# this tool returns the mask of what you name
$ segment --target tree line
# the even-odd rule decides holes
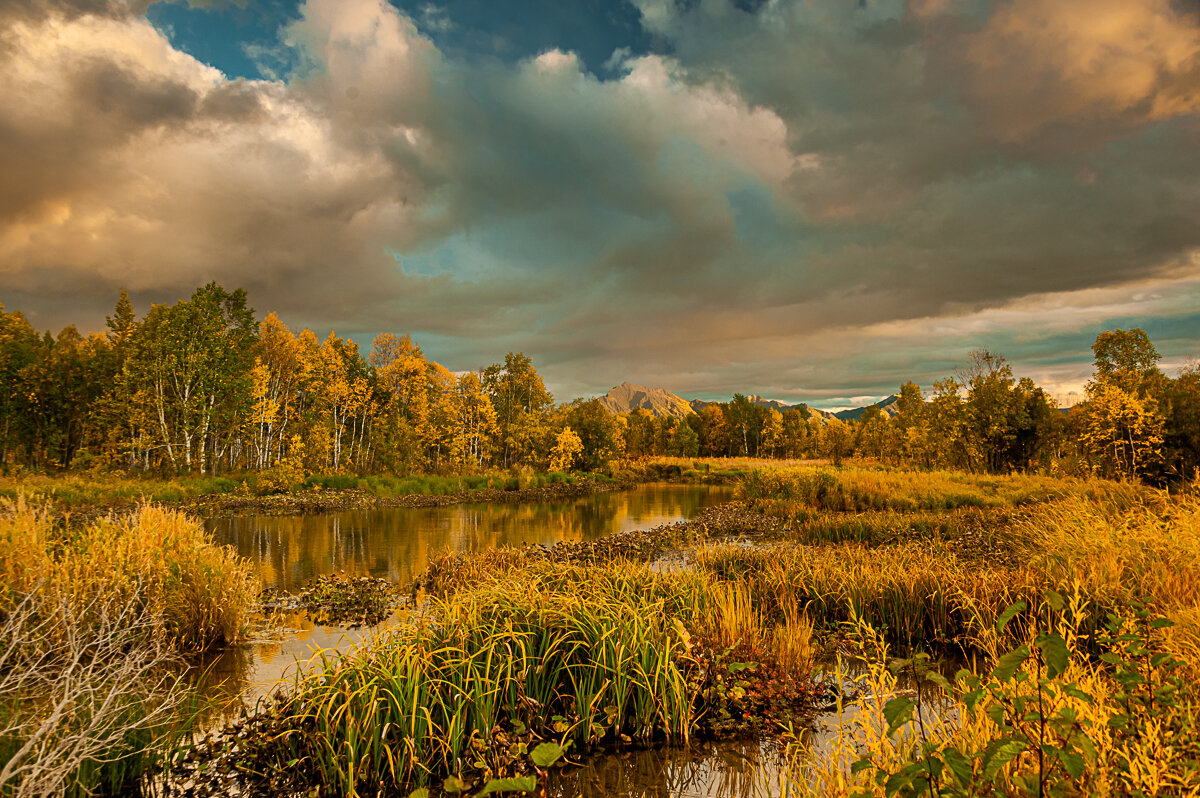
[[[210,283],[174,305],[153,305],[140,320],[123,290],[104,332],[84,337],[72,326],[40,337],[19,311],[0,313],[0,464],[41,469],[92,468],[163,474],[286,470],[291,473],[469,473],[498,468],[600,469],[617,460],[655,455],[843,459],[856,456],[925,468],[950,468],[993,473],[1039,470],[1164,481],[1193,477],[1200,466],[1200,369],[1193,365],[1172,380],[1158,368],[1159,355],[1143,330],[1102,332],[1095,343],[1095,373],[1084,402],[1065,413],[1029,378],[1016,379],[1002,355],[975,351],[963,372],[935,383],[928,396],[912,381],[901,386],[892,414],[874,405],[850,423],[814,413],[802,405],[781,410],[756,404],[737,393],[731,402],[708,404],[685,418],[657,417],[642,409],[613,415],[596,399],[556,404],[530,359],[520,352],[479,370],[457,374],[428,359],[407,335],[379,334],[365,357],[354,340],[291,330],[273,313],[258,323],[244,293]]]

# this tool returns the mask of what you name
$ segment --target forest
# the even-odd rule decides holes
[[[1059,475],[1137,478],[1157,485],[1193,478],[1200,467],[1200,366],[1194,361],[1172,379],[1159,368],[1160,356],[1144,330],[1102,331],[1094,342],[1095,370],[1084,402],[1064,410],[1028,378],[1017,378],[1003,356],[981,349],[968,354],[963,368],[925,390],[911,381],[900,386],[892,413],[870,406],[857,421],[841,421],[799,405],[779,411],[735,394],[731,401],[710,403],[686,418],[656,417],[643,409],[613,415],[595,399],[556,403],[530,359],[519,351],[477,371],[456,373],[426,357],[408,335],[378,334],[365,357],[354,340],[304,329],[295,333],[272,312],[259,323],[245,293],[210,283],[174,305],[153,305],[140,319],[123,289],[104,332],[84,336],[73,326],[40,336],[19,310],[0,310],[0,460],[5,470],[96,470],[153,475],[258,473],[264,486],[293,484],[305,473],[386,474],[468,474],[508,468],[601,470],[616,461],[658,455],[842,460],[857,456],[895,465],[989,473],[1035,472]]]

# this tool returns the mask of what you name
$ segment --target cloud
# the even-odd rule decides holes
[[[1001,350],[1065,387],[1085,368],[1096,325],[1112,319],[1175,318],[1188,329],[1200,238],[1200,127],[1192,101],[1195,19],[1151,0],[1099,7],[1087,25],[1066,24],[1087,15],[1067,3],[773,1],[744,10],[722,0],[640,2],[643,26],[663,44],[660,53],[614,53],[606,81],[587,71],[574,51],[554,47],[513,63],[450,56],[385,0],[308,0],[265,58],[281,68],[279,80],[234,80],[176,48],[129,3],[24,2],[22,13],[0,12],[0,301],[27,310],[39,327],[99,326],[123,285],[139,303],[174,301],[209,279],[247,288],[256,308],[277,311],[288,323],[367,338],[381,330],[413,333],[428,352],[456,370],[485,365],[512,349],[531,354],[561,398],[600,391],[625,379],[713,397],[739,391],[789,398],[885,395],[904,380],[943,377],[976,345]],[[1012,84],[1003,82],[1006,47],[1017,53]],[[421,24],[453,18],[429,6]]]
[[[1200,109],[1200,13],[1181,11],[1182,6],[1169,0],[1010,0],[999,4],[980,31],[963,36],[951,55],[982,128],[1002,141],[1052,143],[1061,148],[1085,146],[1118,136],[1146,123],[1194,114]]]

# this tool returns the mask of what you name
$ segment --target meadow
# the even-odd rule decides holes
[[[267,496],[308,491],[359,491],[372,498],[383,499],[410,496],[449,496],[490,491],[513,491],[575,484],[587,479],[609,481],[604,475],[584,475],[577,472],[536,472],[532,469],[519,468],[472,475],[409,475],[297,474],[294,479],[279,480],[274,473],[260,472],[235,473],[223,476],[184,475],[168,478],[129,476],[103,472],[28,473],[0,476],[0,499],[15,501],[21,496],[35,495],[63,511],[97,511],[130,509],[144,503],[190,505],[200,499],[218,497]]]

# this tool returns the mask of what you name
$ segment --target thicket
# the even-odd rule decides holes
[[[14,795],[130,795],[140,790],[176,743],[189,695],[180,678],[186,664],[181,655],[237,641],[243,635],[258,588],[248,566],[229,550],[212,545],[198,522],[178,512],[147,506],[127,518],[105,518],[82,527],[69,526],[42,507],[22,499],[0,505],[0,791]]]

